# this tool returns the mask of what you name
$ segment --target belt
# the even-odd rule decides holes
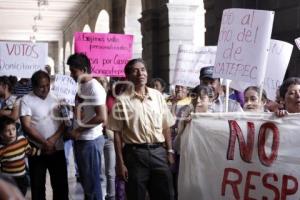
[[[163,145],[163,143],[144,143],[140,144],[127,144],[124,146],[139,148],[150,149],[159,148],[157,147],[162,147]]]

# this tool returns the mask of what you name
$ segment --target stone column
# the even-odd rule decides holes
[[[164,44],[168,42],[169,50],[169,69],[166,69],[167,66],[162,66],[163,74],[167,74],[167,70],[169,75],[168,79],[170,82],[173,78],[179,44],[191,44],[193,43],[195,16],[196,10],[198,7],[193,1],[185,0],[187,1],[177,0],[178,1],[173,0],[173,1],[167,4],[166,6],[168,10],[169,22],[168,27],[164,26],[166,28],[161,31],[169,31],[169,42],[165,39],[160,41],[160,46],[167,46]],[[161,56],[160,60],[167,59],[167,50],[165,50]],[[165,13],[167,12],[162,12]]]
[[[149,79],[154,76],[153,75],[153,69],[155,69],[158,65],[158,51],[159,51],[157,42],[158,40],[158,31],[159,33],[158,27],[159,13],[157,9],[150,9],[142,12],[142,18],[140,19],[139,20],[141,24],[142,40],[142,48],[143,46],[142,54],[142,58],[145,60],[147,67]]]
[[[186,2],[182,2],[182,0],[174,0],[158,8],[145,10],[142,13],[142,17],[140,20],[142,29],[143,41],[142,39],[143,49],[143,57],[147,64],[148,65],[149,77],[161,77],[168,83],[173,76],[177,53],[179,44],[184,43],[192,43],[193,39],[193,28],[195,13],[197,6],[193,1],[186,0]]]
[[[63,51],[64,47],[63,46],[63,42],[62,37],[58,42],[58,49],[57,54],[58,52],[58,58],[56,63],[55,64],[55,73],[63,74],[64,72],[64,60]]]
[[[125,15],[125,30],[124,28],[125,34],[131,34],[134,36],[133,47],[133,58],[138,58],[142,57],[142,43],[141,26],[138,20],[141,16],[142,9],[141,4],[141,0],[129,0],[131,1],[127,1]]]

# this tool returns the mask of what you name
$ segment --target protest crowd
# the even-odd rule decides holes
[[[299,166],[298,156],[293,157],[289,153],[289,142],[285,147],[286,152],[281,154],[281,142],[289,139],[282,136],[284,129],[297,130],[297,113],[300,113],[300,77],[290,77],[283,80],[284,73],[279,75],[281,84],[271,89],[266,86],[266,77],[270,75],[266,67],[257,67],[262,63],[267,66],[271,61],[261,61],[250,66],[246,64],[248,60],[256,60],[249,55],[242,59],[249,45],[254,45],[262,33],[257,28],[254,39],[250,34],[246,45],[235,46],[244,36],[237,35],[237,41],[228,46],[228,31],[236,32],[227,21],[223,21],[217,49],[204,50],[208,56],[214,51],[214,59],[209,61],[192,73],[194,81],[183,73],[175,75],[171,83],[172,87],[159,77],[149,79],[147,63],[141,58],[113,60],[124,67],[118,73],[124,72],[124,76],[115,77],[95,76],[93,64],[88,54],[77,52],[69,56],[67,60],[70,75],[51,75],[47,66],[33,72],[30,78],[7,75],[0,75],[0,188],[2,199],[7,199],[13,194],[15,199],[23,199],[30,190],[32,200],[46,200],[46,173],[50,177],[53,199],[58,200],[70,199],[68,181],[68,170],[72,167],[69,163],[70,151],[73,151],[76,171],[73,175],[82,187],[85,200],[139,200],[218,199],[210,193],[216,193],[224,199],[252,199],[255,190],[261,191],[262,199],[268,199],[267,194],[274,199],[294,199],[298,192],[298,173],[284,171],[278,164],[283,159],[292,159],[291,163]],[[182,57],[177,66],[177,72],[186,67]],[[267,59],[266,50],[254,52]],[[219,186],[213,185],[213,176],[218,177]],[[223,158],[228,164],[217,166],[217,162],[224,162]],[[270,47],[270,40],[264,47]],[[106,192],[101,188],[104,183]],[[233,80],[230,84],[226,79]],[[255,163],[258,167],[251,168]],[[187,52],[182,47],[183,54]],[[221,173],[215,173],[220,168]]]
[[[30,180],[32,199],[45,199],[45,182],[46,170],[49,170],[54,199],[68,199],[67,168],[63,143],[72,140],[74,147],[74,154],[78,171],[78,180],[83,185],[85,199],[102,199],[101,184],[101,156],[105,157],[105,174],[107,178],[107,194],[106,199],[126,199],[125,193],[128,199],[145,199],[146,194],[152,199],[172,199],[177,198],[177,188],[180,154],[180,138],[184,131],[185,127],[191,120],[191,113],[225,112],[225,92],[220,82],[220,78],[213,78],[213,65],[202,68],[199,77],[199,85],[194,88],[176,85],[173,93],[166,97],[164,89],[165,83],[160,79],[155,79],[151,83],[159,80],[159,83],[147,85],[147,69],[142,59],[134,59],[129,61],[125,67],[126,80],[131,83],[112,79],[108,83],[106,78],[93,78],[90,74],[90,64],[88,58],[83,54],[73,54],[68,60],[72,78],[78,82],[81,93],[76,95],[76,105],[70,109],[60,102],[55,100],[51,93],[50,85],[51,79],[48,73],[42,70],[35,72],[20,92],[13,77],[0,76],[1,112],[0,122],[1,134],[1,175],[12,177],[20,190],[25,196]],[[300,109],[299,103],[300,93],[300,78],[294,77],[284,81],[278,91],[277,101],[268,100],[265,90],[261,92],[259,87],[251,86],[241,92],[231,89],[228,102],[229,112],[274,112],[279,116],[283,116],[287,113],[298,113]],[[83,102],[88,101],[79,96],[87,96],[89,104],[81,106]],[[29,171],[26,170],[25,157],[28,157]],[[68,112],[67,116],[62,115],[64,111]],[[30,173],[30,178],[25,175]]]

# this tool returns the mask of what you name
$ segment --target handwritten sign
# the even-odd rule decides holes
[[[243,9],[227,9],[223,11],[220,31],[219,35],[216,59],[214,70],[214,77],[247,82],[254,83],[262,83],[264,77],[271,34],[274,16],[274,12],[270,11]]]
[[[55,78],[52,88],[53,93],[58,99],[63,101],[67,104],[70,105],[75,106],[75,98],[77,91],[77,83],[71,77],[66,75],[57,74],[56,73]]]
[[[180,45],[178,51],[175,69],[173,80],[170,82],[174,85],[180,85],[190,87],[194,87],[198,85],[200,81],[199,80],[200,70],[202,67],[209,66],[213,66],[215,61],[216,52],[217,50],[216,46],[199,47],[191,45]]]
[[[47,62],[48,54],[48,43],[40,43],[18,42],[0,42],[0,75],[12,75],[16,76],[20,78],[30,78],[35,71],[39,70],[44,68]]]
[[[267,94],[268,99],[275,100],[276,98],[276,91],[280,85],[281,85],[292,53],[293,47],[294,46],[286,42],[271,39],[269,51],[268,56],[267,67],[265,76],[263,84],[263,88],[264,88]],[[231,83],[231,87],[240,91],[244,91],[247,87],[252,86],[256,86],[260,87],[262,85],[248,83],[240,81],[238,82],[234,81]]]
[[[280,85],[281,85],[289,63],[293,48],[293,45],[286,42],[281,41],[272,39],[270,45],[270,50],[268,56],[268,58],[266,74],[264,81],[264,88],[266,91],[269,99],[274,100],[276,99],[276,91]]]
[[[178,184],[178,200],[191,200],[208,199],[212,200],[223,199],[300,199],[299,183],[300,179],[300,162],[299,145],[300,141],[299,128],[300,124],[299,113],[281,118],[274,117],[271,113],[254,113],[242,114],[238,113],[218,114],[214,113],[212,114],[202,114],[192,115],[192,119],[190,124],[188,124],[181,138],[179,177]]]
[[[97,76],[124,77],[124,68],[128,60],[132,58],[133,35],[114,34],[94,33],[90,33],[76,32],[75,35],[75,53],[85,53],[90,60],[92,67],[92,75]]]

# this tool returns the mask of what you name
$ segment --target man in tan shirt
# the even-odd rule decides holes
[[[139,59],[134,59],[129,61],[125,67],[125,74],[128,81],[132,82],[134,87],[128,87],[126,92],[118,98],[114,106],[108,125],[110,129],[114,131],[114,139],[117,161],[117,174],[126,181],[126,191],[127,199],[134,200],[144,200],[147,189],[151,200],[156,200],[160,199],[169,200],[174,200],[174,195],[172,181],[172,176],[168,164],[172,164],[174,161],[169,127],[175,123],[175,120],[168,108],[163,96],[156,90],[146,87],[147,79],[147,72],[143,60]],[[122,150],[122,142],[126,143]]]

